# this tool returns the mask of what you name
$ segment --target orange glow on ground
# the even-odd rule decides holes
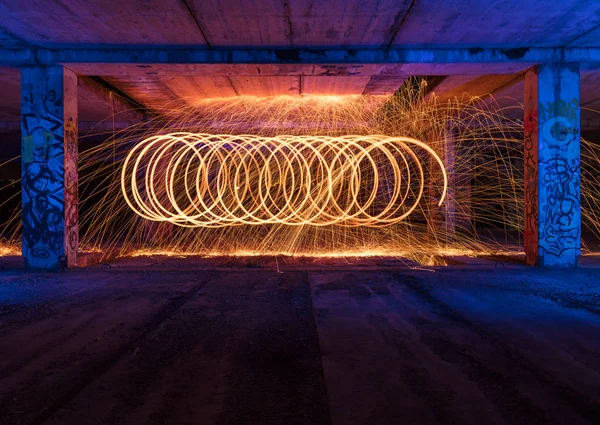
[[[0,244],[0,257],[6,256],[10,256],[21,255],[21,252],[20,247],[11,245]]]

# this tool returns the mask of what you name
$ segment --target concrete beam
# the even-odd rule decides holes
[[[580,178],[580,87],[579,66],[575,64],[545,64],[533,68],[525,74],[524,154],[525,208],[525,224],[524,241],[527,264],[534,265],[560,267],[571,267],[577,265],[581,244]]]
[[[207,50],[203,48],[156,48],[145,46],[125,48],[75,48],[53,49],[36,48],[26,49],[5,48],[0,50],[0,64],[16,66],[91,63],[121,63],[154,64],[166,63],[181,64],[243,64],[283,64],[287,63],[334,64],[442,63],[528,63],[532,64],[554,62],[600,63],[600,47],[576,48],[537,48],[531,47],[509,48],[421,48],[399,49],[219,49]]]
[[[135,122],[139,122],[144,120],[144,112],[149,112],[146,110],[142,110],[140,105],[136,104],[106,87],[100,84],[92,78],[85,76],[78,76],[78,86],[80,90],[80,100],[89,104],[103,104],[99,106],[109,105],[113,110],[115,121],[124,122],[128,121]],[[104,109],[100,107],[97,109]]]
[[[103,133],[121,130],[128,128],[140,122],[139,120],[133,121],[118,121],[106,120],[101,122],[91,121],[78,121],[78,131],[80,135],[85,134],[92,134]],[[0,121],[0,133],[5,133],[20,132],[21,128],[21,123],[18,121]]]

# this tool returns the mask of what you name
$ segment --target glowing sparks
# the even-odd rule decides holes
[[[500,107],[491,96],[484,98],[466,96],[442,103],[433,95],[424,96],[417,84],[407,84],[394,96],[237,98],[205,100],[186,107],[161,110],[155,118],[107,136],[103,144],[83,136],[79,158],[81,250],[101,250],[108,255],[217,255],[240,256],[281,255],[318,257],[399,256],[424,264],[435,264],[442,256],[520,253],[523,248],[523,122],[523,108],[519,105]],[[583,233],[600,237],[600,148],[581,139],[581,200]],[[0,208],[8,212],[0,230],[5,245],[0,244],[0,256],[19,252],[20,216],[18,184],[0,187]]]
[[[7,256],[12,256],[19,255],[22,253],[21,252],[18,245],[14,244],[7,244],[0,242],[0,257]]]
[[[149,220],[169,222],[184,227],[217,227],[238,225],[277,224],[297,226],[388,226],[402,221],[413,212],[423,197],[425,173],[418,150],[424,151],[434,159],[443,177],[443,187],[438,206],[442,204],[447,193],[448,177],[441,158],[430,146],[413,138],[375,135],[361,136],[294,136],[260,137],[248,135],[219,135],[184,133],[174,133],[147,138],[133,148],[124,160],[121,176],[121,189],[126,202],[138,215]],[[418,180],[415,191],[410,183]]]

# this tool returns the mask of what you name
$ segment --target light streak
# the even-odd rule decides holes
[[[433,157],[443,175],[443,190],[437,206],[442,206],[447,191],[448,177],[441,158],[430,146],[414,138],[377,135],[317,136],[292,136],[262,137],[251,135],[221,135],[186,133],[173,133],[148,137],[133,148],[124,160],[121,175],[121,188],[124,199],[131,209],[145,219],[172,223],[184,227],[218,227],[240,225],[277,224],[295,226],[389,226],[402,221],[413,212],[423,197],[425,173],[418,150],[422,150]],[[411,179],[418,176],[417,192],[412,194]]]
[[[394,96],[301,97],[295,96],[268,98],[241,97],[187,102],[189,106],[161,110],[155,118],[106,135],[100,144],[97,136],[80,138],[79,173],[81,251],[101,251],[106,255],[212,255],[243,256],[280,255],[322,257],[383,256],[405,258],[427,265],[435,264],[441,256],[511,254],[523,251],[523,105],[502,101],[502,108],[492,97],[480,98],[465,95],[447,102],[414,90],[415,84],[407,84]],[[600,152],[597,144],[581,139],[581,209],[583,234],[592,242],[600,236]],[[0,210],[4,219],[0,226],[0,256],[20,253],[19,171],[10,183],[0,187]],[[447,165],[447,186],[436,157],[418,145],[405,143],[418,156],[418,161],[405,149],[381,140],[409,137],[425,144],[444,160],[448,148],[448,131],[455,156]],[[147,143],[142,141],[171,133],[194,135],[157,142],[143,155],[134,174],[132,168]],[[200,156],[213,176],[196,187]],[[231,146],[218,142],[204,146],[197,135],[231,138]],[[125,192],[132,206],[150,218],[144,219],[134,212],[123,195],[122,168],[126,167]],[[410,209],[420,195],[418,206],[405,218],[390,224],[380,220],[396,220]],[[346,148],[336,141],[348,136],[356,137]],[[10,169],[2,167],[2,175],[11,175]],[[440,208],[441,192],[448,188]],[[395,206],[378,218],[388,205]],[[18,168],[18,157],[10,166]],[[356,166],[359,155],[364,159]]]
[[[21,252],[20,247],[13,243],[14,244],[8,244],[0,242],[0,257],[7,256],[12,256],[19,255]]]

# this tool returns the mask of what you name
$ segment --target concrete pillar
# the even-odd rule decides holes
[[[468,147],[462,142],[459,147],[457,142],[457,147],[455,150],[455,155],[460,155],[461,159],[459,163],[455,163],[456,172],[454,178],[454,183],[455,187],[454,194],[454,204],[456,209],[455,220],[455,227],[459,232],[468,234],[473,231],[472,189],[471,182],[472,176],[473,158],[472,147]]]
[[[77,115],[77,74],[61,66],[50,67],[30,67],[21,69],[21,94],[22,172],[22,250],[26,268],[46,270],[57,270],[65,266],[69,267],[76,266],[79,237],[78,230]]]
[[[429,242],[438,245],[441,241],[441,230],[444,219],[442,209],[438,204],[441,195],[440,184],[440,177],[441,175],[437,161],[433,157],[429,157],[428,172],[426,188],[427,204],[427,231]],[[433,129],[428,135],[429,141],[429,146],[439,154],[441,155],[442,146],[441,135]]]
[[[169,222],[160,222],[143,219],[143,239],[147,248],[158,248],[171,246],[174,241],[173,234],[175,230],[175,226]],[[172,147],[167,150],[163,151],[163,155],[157,166],[157,170],[155,178],[155,189],[157,198],[162,205],[168,209],[170,204],[164,183],[164,179],[168,172],[168,164],[172,159],[174,151]],[[143,178],[143,173],[141,173],[140,178]]]
[[[580,109],[579,66],[575,64],[543,64],[529,70],[525,77],[524,154],[525,205],[524,240],[527,264],[534,265],[560,267],[576,266],[580,250],[581,221],[580,208]]]
[[[432,142],[431,146],[438,152],[446,170],[448,178],[448,187],[444,203],[440,206],[437,205],[442,194],[443,184],[443,175],[436,160],[432,157],[430,158],[429,169],[429,180],[428,189],[429,209],[428,230],[429,236],[438,243],[444,242],[447,243],[453,240],[455,235],[456,220],[456,179],[457,181],[455,162],[455,132],[449,122],[441,134],[431,133]]]
[[[455,131],[452,127],[451,123],[448,123],[444,132],[444,138],[441,151],[442,155],[442,159],[448,178],[448,187],[446,197],[446,201],[441,205],[444,224],[444,232],[447,242],[454,240],[456,223],[455,222],[457,208],[456,201],[456,181],[457,179],[455,161],[455,150],[456,146],[455,141]]]

